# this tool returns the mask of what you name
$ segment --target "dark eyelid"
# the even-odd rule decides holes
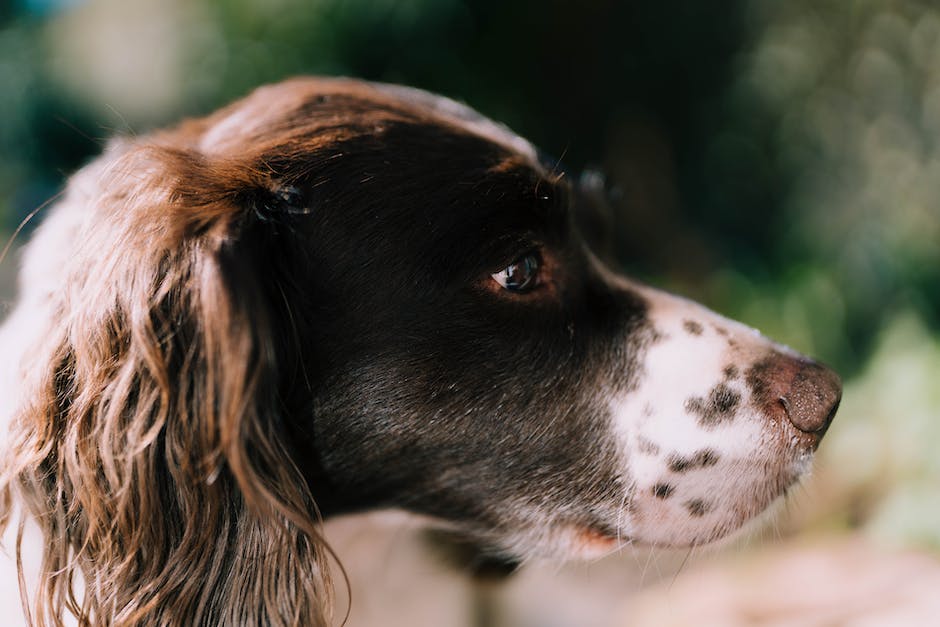
[[[492,240],[485,250],[481,251],[487,269],[491,272],[498,272],[521,257],[530,252],[540,250],[544,245],[541,239],[536,237],[532,232],[506,233]]]

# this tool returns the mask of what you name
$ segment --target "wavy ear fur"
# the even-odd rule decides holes
[[[80,624],[319,625],[329,622],[332,590],[315,504],[287,446],[278,388],[278,365],[289,342],[277,342],[273,334],[285,303],[272,305],[270,279],[263,269],[278,252],[248,204],[254,190],[270,189],[270,173],[211,159],[194,152],[144,142],[121,145],[84,173],[85,191],[73,181],[61,211],[81,212],[80,225],[59,271],[58,290],[44,301],[48,323],[28,348],[29,366],[22,366],[19,399],[13,412],[9,450],[0,464],[0,529],[11,519],[11,503],[20,499],[44,532],[41,583],[26,608],[35,624],[61,624],[66,610],[78,615]],[[41,255],[53,223],[31,245],[33,258]]]

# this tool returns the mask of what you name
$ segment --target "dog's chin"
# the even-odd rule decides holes
[[[575,561],[595,561],[631,548],[648,547],[667,549],[681,549],[708,545],[718,547],[733,542],[774,515],[777,504],[785,501],[781,494],[759,510],[742,515],[744,504],[731,513],[705,521],[693,521],[677,518],[669,513],[662,513],[661,517],[653,518],[633,530],[630,534],[613,532],[609,529],[591,525],[559,525],[524,538],[522,532],[497,543],[504,548],[487,550],[488,554],[499,555],[508,560],[523,562],[532,559],[545,559],[562,562]]]
[[[653,497],[640,499],[632,504],[633,526],[631,537],[636,544],[673,548],[694,547],[717,543],[722,544],[760,526],[762,522],[774,517],[789,492],[807,474],[812,458],[811,454],[804,454],[781,468],[778,472],[747,483],[737,483],[738,489],[715,494],[711,500],[668,501]]]
[[[755,455],[746,459],[698,470],[693,492],[678,487],[668,496],[649,490],[636,490],[621,503],[611,503],[606,515],[594,518],[593,522],[564,520],[547,511],[529,511],[525,517],[499,525],[498,529],[425,518],[430,533],[438,538],[450,538],[442,544],[461,546],[460,561],[475,571],[477,563],[517,563],[535,559],[563,561],[593,561],[632,547],[652,547],[668,549],[726,545],[760,527],[778,514],[788,492],[809,474],[813,457],[812,449],[792,444],[788,447],[780,437],[776,446],[767,447],[776,455]]]

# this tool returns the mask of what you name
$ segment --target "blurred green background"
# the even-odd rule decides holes
[[[816,525],[855,530],[925,548],[940,548],[940,210],[940,8],[931,0],[648,1],[599,0],[520,2],[505,0],[229,0],[7,0],[0,11],[0,223],[8,234],[27,214],[60,189],[67,174],[99,152],[106,138],[116,133],[138,133],[185,116],[204,114],[260,84],[300,73],[337,74],[416,85],[466,102],[524,135],[575,172],[587,166],[605,171],[614,196],[610,251],[629,272],[698,299],[836,367],[847,381],[843,407],[822,454]]]

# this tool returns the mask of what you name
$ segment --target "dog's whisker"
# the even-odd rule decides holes
[[[679,566],[674,573],[669,585],[666,589],[671,591],[679,575],[684,569],[696,547],[694,543],[688,549],[682,561]]]

